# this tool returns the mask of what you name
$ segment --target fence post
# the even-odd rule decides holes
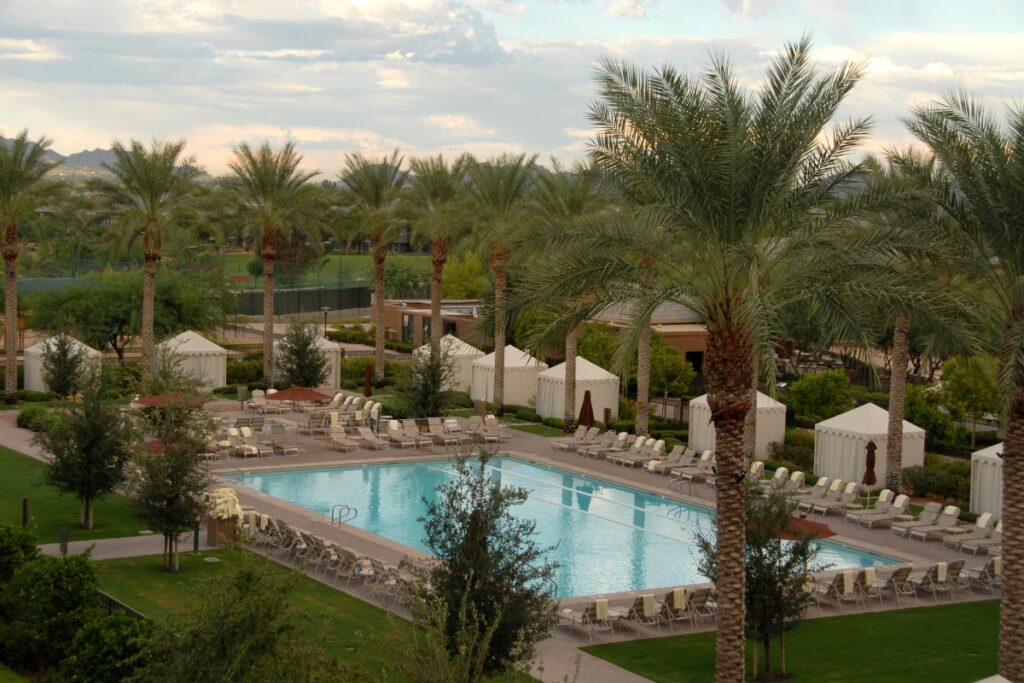
[[[60,551],[62,555],[66,555],[68,552],[68,530],[66,526],[60,526]]]
[[[193,552],[197,553],[199,552],[200,534],[200,527],[198,523],[194,526],[193,545]]]
[[[29,499],[25,497],[22,502],[22,528],[27,528],[29,523],[30,518],[29,513]]]

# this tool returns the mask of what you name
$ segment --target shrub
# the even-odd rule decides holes
[[[798,428],[786,430],[784,443],[771,443],[770,448],[771,459],[784,461],[796,465],[800,468],[808,470],[812,469],[814,464],[814,435]]]
[[[688,429],[674,429],[660,428],[650,430],[650,435],[656,439],[662,439],[666,440],[666,448],[668,445],[668,441],[672,440],[674,444],[676,442],[684,444],[688,442]]]
[[[565,430],[565,423],[564,419],[556,418],[545,418],[542,422],[542,424],[553,428]]]
[[[286,335],[278,344],[278,358],[276,368],[282,380],[291,386],[308,387],[318,387],[323,385],[329,375],[328,360],[318,346],[317,326],[296,320],[289,325]]]
[[[28,562],[37,558],[39,554],[34,535],[28,530],[10,525],[2,524],[0,528],[0,585],[6,584],[19,568]]]
[[[829,370],[819,374],[808,375],[794,383],[788,388],[787,397],[791,401],[795,416],[815,422],[829,418],[844,412],[855,406],[852,397],[852,386],[848,377],[842,370]]]
[[[240,385],[232,384],[215,388],[212,391],[213,394],[235,398],[237,395],[237,391]]]
[[[450,404],[453,409],[466,408],[473,408],[473,402],[468,392],[458,391],[450,392]]]
[[[85,380],[83,376],[86,360],[84,352],[77,342],[66,334],[62,333],[57,335],[45,344],[43,348],[42,369],[43,382],[47,389],[55,395],[62,398],[76,394]]]
[[[25,406],[19,413],[16,419],[16,423],[18,427],[28,429],[35,432],[41,431],[46,425],[50,424],[50,414],[46,407],[40,406]]]
[[[48,401],[52,399],[53,395],[43,392],[32,390],[21,389],[16,392],[16,400],[20,402],[35,403]]]
[[[918,386],[912,385],[906,388],[905,401],[905,419],[922,428],[926,431],[929,438],[946,443],[954,444],[958,441],[963,441],[967,430],[958,429],[952,419],[940,409],[940,392],[928,392]]]
[[[102,365],[101,374],[103,385],[112,393],[116,393],[118,398],[135,394],[141,379],[141,365],[127,365],[114,364],[110,365]]]
[[[906,467],[902,471],[902,477],[905,487],[910,490],[913,495],[918,497],[937,496],[946,501],[953,501],[960,503],[968,501],[970,494],[970,463],[963,463],[966,467],[966,474],[961,464],[943,465],[931,465]]]
[[[542,418],[534,411],[528,408],[521,408],[514,413],[515,418],[522,421],[539,423],[542,422]]]
[[[71,646],[71,655],[65,659],[61,665],[59,679],[63,683],[85,683],[93,681],[119,681],[128,680],[135,669],[136,655],[141,651],[143,640],[153,632],[153,622],[136,619],[119,612],[98,616],[85,623],[77,632]]]
[[[261,360],[227,360],[227,380],[228,384],[247,384],[261,380],[263,375],[263,364]]]
[[[360,326],[352,327],[341,327],[329,330],[326,337],[332,341],[338,342],[371,346],[375,346],[375,327],[371,326],[368,330]]]
[[[354,379],[349,378],[342,380],[341,385],[342,388],[351,391],[360,391],[363,387],[363,383]]]

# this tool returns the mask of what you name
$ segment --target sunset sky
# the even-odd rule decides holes
[[[113,138],[186,138],[189,152],[212,173],[221,173],[236,143],[295,140],[309,167],[334,176],[348,151],[378,154],[399,147],[405,156],[468,151],[483,157],[519,150],[568,160],[584,155],[591,132],[586,110],[594,99],[593,72],[598,57],[611,55],[648,68],[668,64],[694,73],[705,69],[712,51],[726,54],[751,88],[759,82],[767,59],[787,41],[809,32],[823,69],[850,58],[868,59],[867,76],[845,104],[842,116],[873,115],[876,124],[869,151],[911,142],[897,118],[911,107],[959,86],[989,100],[998,112],[1024,101],[1024,3],[1015,1],[815,0],[521,0],[279,0],[140,1],[96,0],[0,0],[0,134],[9,136],[22,128],[54,138],[53,149],[64,154],[109,145]]]

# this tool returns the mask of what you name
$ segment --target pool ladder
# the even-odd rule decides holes
[[[332,507],[331,514],[331,518],[332,524],[338,524],[338,525],[350,522],[358,516],[358,510],[353,506],[342,504],[336,504]]]

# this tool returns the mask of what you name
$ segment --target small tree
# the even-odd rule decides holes
[[[257,554],[239,551],[224,558],[233,564],[224,574],[207,578],[196,590],[204,598],[195,609],[158,626],[144,644],[141,665],[133,680],[190,683],[197,681],[258,681],[317,682],[361,680],[356,671],[345,671],[314,644],[300,622],[301,618],[290,607],[290,596],[298,574],[285,572]]]
[[[467,251],[449,259],[445,265],[442,289],[444,297],[456,299],[483,298],[489,289],[489,282],[486,271],[478,256],[473,251]]]
[[[440,416],[446,413],[451,403],[451,393],[445,388],[451,385],[455,374],[455,368],[449,354],[442,348],[421,358],[417,358],[411,365],[408,374],[404,377],[402,394],[410,415],[420,417]]]
[[[808,375],[793,383],[788,390],[794,412],[798,417],[812,421],[818,421],[832,417],[854,407],[852,396],[852,386],[849,379],[842,370],[829,370],[819,374]]]
[[[139,663],[139,656],[144,640],[152,634],[154,622],[131,617],[121,611],[108,614],[97,614],[77,631],[69,649],[69,655],[60,665],[58,680],[62,683],[85,683],[122,681],[131,680],[131,676]]]
[[[279,343],[277,364],[281,381],[291,386],[306,387],[319,387],[325,383],[329,375],[328,360],[318,347],[318,336],[315,325],[295,320],[290,324],[285,336]]]
[[[996,363],[994,359],[986,357],[968,358],[958,357],[949,360],[943,365],[942,399],[944,404],[956,417],[965,417],[971,421],[971,447],[975,448],[977,420],[990,413],[998,413],[1000,408],[998,388],[996,381]]]
[[[746,592],[745,599],[747,636],[758,640],[763,648],[765,679],[771,676],[770,643],[779,637],[781,670],[785,674],[784,633],[799,624],[812,597],[805,589],[808,572],[823,569],[813,563],[818,551],[811,535],[797,533],[791,528],[793,505],[782,491],[772,491],[767,498],[762,497],[760,488],[750,483],[746,490],[747,533],[746,542]],[[696,539],[700,555],[698,569],[712,582],[716,581],[718,566],[714,539],[699,534]],[[755,647],[753,670],[757,670],[757,656]],[[782,536],[793,536],[795,541],[782,540]]]
[[[38,557],[39,553],[34,535],[28,530],[5,524],[0,524],[0,585],[5,585],[20,567]]]
[[[577,343],[577,354],[607,370],[611,370],[614,366],[616,353],[618,348],[615,330],[608,324],[596,322],[582,324]]]
[[[54,426],[35,435],[34,442],[53,457],[46,470],[46,480],[63,492],[74,494],[81,502],[81,526],[86,529],[93,529],[94,502],[110,492],[124,479],[124,465],[138,439],[133,425],[124,416],[119,407],[103,400],[105,388],[98,371],[89,374],[82,387],[82,400],[68,405],[63,411],[62,419],[54,422]]]
[[[652,341],[650,365],[650,377],[651,387],[653,391],[662,393],[664,398],[668,398],[670,393],[685,394],[696,377],[696,373],[691,363],[685,360],[680,352],[666,342],[663,336],[655,331],[652,335]]]
[[[525,502],[528,494],[525,489],[502,485],[491,480],[487,472],[488,453],[481,453],[478,467],[472,467],[466,458],[458,458],[455,480],[438,486],[436,500],[427,500],[426,515],[419,520],[424,524],[426,545],[439,562],[430,573],[431,593],[421,596],[428,607],[436,600],[443,600],[448,653],[474,660],[464,649],[476,647],[483,658],[482,673],[487,674],[510,670],[517,662],[532,659],[535,644],[547,637],[556,620],[553,596],[553,577],[558,565],[547,562],[544,556],[552,548],[541,548],[535,543],[536,523],[514,517],[510,509]],[[467,624],[489,634],[490,638],[465,639]]]
[[[47,389],[59,398],[65,398],[77,394],[82,383],[86,359],[83,349],[68,335],[61,332],[44,345],[42,359],[42,379]]]

